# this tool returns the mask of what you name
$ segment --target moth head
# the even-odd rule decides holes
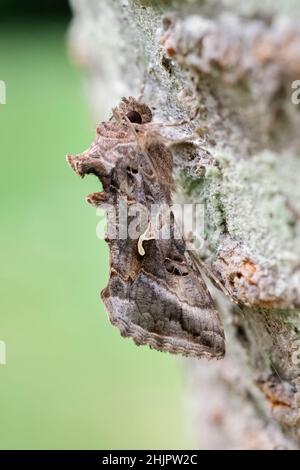
[[[122,100],[115,110],[115,114],[122,119],[126,119],[135,124],[143,124],[151,122],[152,118],[152,111],[148,106],[143,103],[141,103],[132,97],[128,98],[122,98]]]

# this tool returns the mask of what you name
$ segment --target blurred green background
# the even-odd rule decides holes
[[[181,363],[176,358],[144,348],[137,348],[128,340],[124,340],[109,323],[99,298],[99,292],[106,285],[108,272],[108,250],[104,243],[96,238],[97,217],[94,210],[83,201],[87,194],[99,188],[96,179],[88,178],[82,181],[70,170],[65,161],[66,153],[78,153],[88,147],[94,135],[95,124],[90,115],[80,72],[69,62],[65,39],[69,20],[68,8],[64,2],[27,2],[27,8],[21,8],[26,2],[1,2],[0,47],[0,79],[7,83],[7,105],[0,105],[1,199],[1,293],[0,340],[5,341],[7,349],[7,365],[0,365],[0,449],[64,449],[169,448],[178,449],[186,447]]]

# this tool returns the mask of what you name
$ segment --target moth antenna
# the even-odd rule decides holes
[[[143,101],[145,92],[145,89],[151,72],[153,68],[150,64],[145,71],[144,71],[139,93],[137,100],[139,102]]]
[[[141,101],[144,99],[145,90],[146,86],[146,82],[148,78],[148,75],[146,71],[144,74],[144,76],[141,85],[139,93],[137,100],[138,101],[140,102]]]
[[[213,272],[213,271],[209,269],[201,259],[197,256],[195,254],[192,250],[188,250],[189,254],[195,263],[199,270],[201,272],[201,268],[206,273],[207,277],[211,280],[215,287],[222,291],[225,296],[232,302],[236,305],[238,306],[238,302],[236,298],[234,298]]]
[[[200,108],[201,107],[197,106],[193,114],[189,117],[181,120],[170,122],[156,123],[152,123],[152,125],[155,125],[161,127],[179,127],[184,125],[189,124],[195,120],[199,114],[200,112]],[[151,125],[151,123],[148,124]]]

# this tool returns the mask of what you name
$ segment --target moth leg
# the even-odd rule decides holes
[[[213,271],[197,256],[191,251],[189,251],[189,255],[190,255],[200,271],[203,270],[207,276],[211,281],[215,287],[222,291],[225,296],[229,298],[230,301],[237,305],[239,304],[238,300],[230,293],[217,277]]]

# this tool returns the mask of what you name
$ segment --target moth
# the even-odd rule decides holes
[[[67,157],[70,166],[81,178],[90,173],[96,175],[102,184],[103,191],[94,193],[87,197],[87,201],[95,207],[112,207],[114,214],[107,212],[109,229],[106,237],[110,250],[110,277],[107,287],[102,291],[101,296],[112,324],[118,327],[122,336],[132,338],[137,345],[147,345],[155,349],[185,356],[200,358],[222,358],[225,353],[225,345],[223,327],[217,310],[196,263],[187,249],[184,238],[176,233],[176,225],[172,211],[161,210],[157,217],[159,229],[169,228],[169,237],[155,236],[152,219],[150,215],[153,204],[163,209],[171,206],[174,187],[173,174],[173,158],[171,150],[166,144],[158,125],[152,121],[152,113],[150,107],[132,97],[123,98],[120,104],[115,108],[109,121],[100,123],[97,128],[96,138],[89,149],[82,154]],[[125,222],[125,229],[132,225],[140,230],[137,236],[128,236],[124,231],[124,222],[121,207],[124,200],[128,209],[128,217]],[[135,206],[143,207],[143,216],[137,224],[130,211]]]

